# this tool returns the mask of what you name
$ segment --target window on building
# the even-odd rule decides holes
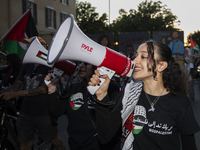
[[[34,3],[34,0],[22,0],[22,3],[23,7],[21,8],[23,8],[22,12],[25,13],[30,7],[31,9],[31,13],[35,22],[36,26],[37,24],[37,4]]]
[[[45,10],[45,23],[46,27],[48,27],[56,29],[56,11],[51,8],[46,7]]]
[[[62,4],[69,5],[69,0],[60,0],[60,1]]]
[[[60,15],[60,23],[61,23],[66,19],[67,15],[67,13],[65,13],[61,12]]]

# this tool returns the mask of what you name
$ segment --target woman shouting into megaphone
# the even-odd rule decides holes
[[[164,44],[157,42],[153,40],[149,40],[140,45],[137,50],[134,61],[135,65],[133,76],[135,80],[127,84],[123,92],[124,94],[120,99],[122,104],[118,106],[123,108],[119,111],[119,107],[113,110],[97,103],[95,106],[96,116],[96,124],[99,138],[102,143],[109,143],[116,133],[120,131],[122,132],[121,143],[123,150],[128,150],[132,149],[137,150],[158,150],[162,149],[179,150],[182,148],[186,150],[192,149],[196,149],[194,134],[200,130],[199,126],[196,120],[189,100],[187,96],[187,80],[184,73],[181,69],[179,65],[172,56],[172,53],[170,48]],[[110,80],[107,75],[101,76],[98,70],[96,70],[89,83],[90,86],[95,86],[99,84],[100,78],[104,78],[105,81],[95,94],[98,100],[102,102],[113,101],[108,95],[108,87]]]

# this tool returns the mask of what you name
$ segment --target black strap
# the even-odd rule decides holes
[[[87,104],[88,100],[87,102],[88,98],[88,97],[90,94],[87,90],[87,88],[86,90],[83,86],[82,88],[84,89],[82,90],[84,95],[83,94],[84,104],[85,110],[88,116],[89,117],[92,124],[95,130],[96,130],[96,126],[94,120],[92,118],[91,114],[88,109],[88,102]],[[85,93],[86,93],[86,94],[85,95]]]
[[[111,113],[114,112],[122,102],[122,100],[124,95],[124,90],[125,88],[120,93],[118,93],[118,95],[115,97],[118,98],[118,100],[114,108]],[[125,81],[125,87],[129,79],[127,76]],[[118,97],[119,97],[119,98]]]
[[[113,101],[105,102],[107,103],[99,101],[95,96],[96,95],[92,95],[89,93],[91,100],[92,100],[97,103],[103,106],[111,106],[115,104],[115,102]]]
[[[122,102],[122,99],[124,95],[124,90],[119,93],[118,94],[116,97],[117,100],[118,98],[116,105],[115,106],[111,112],[112,113],[117,109]]]
[[[67,83],[63,91],[61,91],[61,93],[59,95],[60,98],[62,98],[62,99],[68,99],[70,97],[70,93],[71,93],[71,87],[74,77],[73,78],[69,77],[69,78],[68,80]],[[70,86],[70,87],[69,86]],[[68,87],[69,87],[69,88]],[[68,93],[69,93],[69,94]]]

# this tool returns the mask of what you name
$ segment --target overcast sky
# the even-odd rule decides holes
[[[200,30],[200,0],[160,0],[162,3],[162,5],[167,5],[167,8],[171,9],[172,13],[178,17],[178,21],[179,19],[181,21],[180,25],[176,26],[178,28],[182,29],[184,32],[184,42],[186,42],[186,39],[189,34],[190,33],[194,33],[194,31],[196,31]],[[138,5],[143,1],[139,0],[110,0],[110,22],[112,23],[113,20],[119,16],[119,14],[118,12],[121,8],[126,10],[128,13],[130,9],[136,9],[137,11]],[[96,13],[97,11],[100,15],[104,13],[105,13],[109,15],[109,0],[78,0],[79,2],[81,1],[85,2],[86,1],[91,3],[93,7],[96,7]],[[152,0],[154,1],[156,0]]]

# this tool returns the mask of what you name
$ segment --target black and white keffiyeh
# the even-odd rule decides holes
[[[126,85],[124,93],[124,96],[122,100],[122,105],[123,107],[121,112],[122,122],[122,133],[124,136],[124,140],[121,142],[123,143],[122,150],[133,150],[133,145],[134,137],[132,131],[131,133],[131,129],[127,129],[127,126],[129,127],[132,126],[132,122],[130,122],[130,118],[133,118],[129,116],[133,115],[132,114],[138,101],[142,90],[143,84],[143,82],[141,81],[134,82],[132,81]],[[129,130],[128,133],[127,135],[127,130]],[[128,125],[126,124],[130,124]]]

